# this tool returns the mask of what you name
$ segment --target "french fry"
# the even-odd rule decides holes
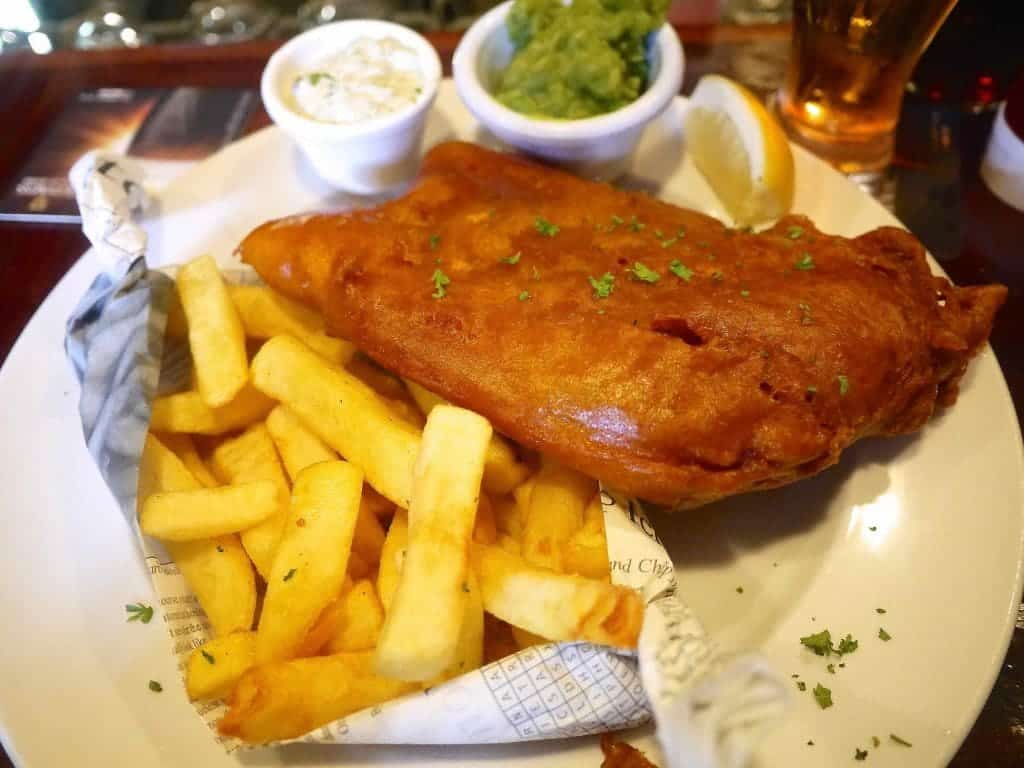
[[[491,497],[492,507],[495,520],[496,529],[499,534],[505,534],[519,540],[522,534],[522,519],[519,508],[514,499],[508,496]]]
[[[352,587],[352,581],[350,577],[346,576],[341,593],[326,606],[295,652],[295,658],[302,658],[311,656],[322,655],[328,642],[340,629],[343,618],[343,607],[342,596]]]
[[[529,506],[535,481],[535,477],[531,477],[516,487],[512,493],[519,515],[520,535],[522,531],[522,526],[529,513]]]
[[[480,584],[485,610],[512,625],[553,641],[569,641],[582,640],[623,648],[636,648],[643,615],[643,602],[637,593],[628,588],[536,567],[498,547],[472,545],[473,566]]]
[[[599,495],[595,495],[584,511],[584,523],[582,528],[571,536],[565,548],[563,562],[565,572],[572,573],[594,579],[610,581],[610,568],[602,508]]]
[[[193,651],[188,660],[185,671],[185,679],[186,691],[190,700],[213,699],[221,699],[227,697],[243,674],[255,664],[255,633],[251,632],[237,632],[212,639]]]
[[[227,535],[212,539],[181,543],[167,542],[165,547],[199,601],[216,633],[221,636],[252,629],[257,597],[253,568],[237,535]],[[176,455],[150,435],[146,440],[139,467],[138,498],[141,505],[152,493],[196,490],[202,487]]]
[[[412,498],[409,510],[409,540],[405,560],[376,651],[376,671],[383,676],[410,681],[430,681],[449,668],[455,657],[467,599],[468,547],[471,539],[487,446],[493,431],[486,419],[470,411],[442,405],[431,412],[426,425],[414,473]]]
[[[214,409],[204,403],[198,391],[193,390],[157,398],[152,403],[150,427],[153,431],[171,433],[189,433],[209,435],[219,435],[245,427],[264,418],[275,405],[274,401],[247,384],[230,403]]]
[[[529,476],[529,468],[518,460],[511,444],[499,434],[494,433],[488,448],[483,484],[484,490],[491,494],[499,495],[509,493]],[[424,415],[428,416],[435,406],[448,403],[444,399],[412,381],[405,379],[405,384],[410,394]]]
[[[248,743],[262,743],[296,737],[344,716],[398,697],[417,689],[415,685],[374,675],[372,668],[372,653],[345,653],[269,664],[252,668],[239,680],[230,702],[230,709],[218,725],[222,734],[238,737]]]
[[[281,503],[277,512],[262,523],[242,533],[242,543],[261,576],[268,581],[275,552],[287,519],[290,490],[273,442],[264,423],[258,423],[238,436],[220,443],[211,454],[210,463],[215,474],[225,483],[237,484],[265,480],[275,483],[281,491]]]
[[[382,551],[386,536],[384,529],[373,511],[372,506],[361,501],[357,518],[352,547],[371,567],[380,562]]]
[[[407,516],[403,509],[395,514],[388,531],[382,550],[377,580],[377,590],[379,599],[386,612],[390,611],[393,595],[398,586],[399,578],[405,560],[408,544],[408,527]]]
[[[178,456],[193,475],[204,487],[215,488],[220,485],[199,454],[190,435],[181,433],[167,433],[159,437],[162,443]]]
[[[327,336],[323,319],[320,314],[264,286],[242,285],[228,286],[228,293],[238,313],[247,336],[257,339],[265,340],[281,335],[289,335],[299,340],[325,359],[337,365],[345,365],[353,356],[355,348],[349,341]]]
[[[523,520],[522,553],[525,560],[531,564],[559,571],[564,571],[564,550],[571,536],[582,527],[584,508],[596,491],[596,483],[582,474],[551,461],[546,461],[535,478],[526,514]]]
[[[500,534],[496,543],[497,546],[506,551],[517,556],[521,556],[521,545],[519,540],[507,534]]]
[[[442,681],[464,674],[479,668],[483,664],[484,648],[484,611],[481,593],[474,573],[470,569],[467,574],[465,605],[454,658],[441,677]]]
[[[237,533],[254,527],[278,512],[282,502],[279,487],[269,480],[235,485],[192,490],[152,493],[144,502],[140,516],[140,528],[146,534],[164,541],[193,541],[199,539],[209,539],[231,533]]]
[[[248,364],[243,326],[214,259],[204,255],[184,265],[177,272],[178,292],[187,322],[189,342],[199,391],[204,403],[211,407],[220,407],[229,403],[248,381]]]
[[[326,644],[326,652],[330,654],[371,650],[376,646],[384,620],[384,610],[371,581],[364,579],[355,583],[352,588],[344,593],[339,602],[339,611],[340,615],[336,631]]]
[[[293,658],[304,639],[327,605],[339,596],[345,577],[359,505],[363,474],[353,465],[340,461],[316,463],[302,471],[296,479],[287,522],[274,558],[257,632],[257,661],[262,664]]]
[[[421,438],[420,432],[398,418],[373,390],[347,372],[333,368],[299,342],[286,335],[269,340],[256,356],[252,365],[253,384],[260,390],[286,404],[311,429],[344,458],[363,470],[367,480],[378,492],[403,508],[408,508],[414,467]]]
[[[275,445],[289,477],[293,481],[302,470],[313,464],[325,461],[337,460],[338,455],[315,434],[306,427],[286,406],[278,405],[266,417],[266,427]]]
[[[473,541],[484,544],[494,544],[497,539],[497,529],[494,511],[492,503],[486,494],[481,494],[476,514],[473,535]]]

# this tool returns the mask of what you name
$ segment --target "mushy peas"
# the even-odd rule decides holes
[[[524,114],[560,119],[579,119],[611,112],[633,102],[646,88],[648,79],[646,38],[664,22],[667,0],[574,0],[570,6],[558,0],[516,0],[507,18],[507,32],[517,52],[502,74],[495,95],[505,106]]]

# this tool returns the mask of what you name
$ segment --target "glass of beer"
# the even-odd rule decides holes
[[[792,50],[785,83],[775,99],[776,109],[791,138],[846,173],[881,170],[892,158],[894,132],[899,116],[905,86],[916,63],[957,0],[794,0]]]

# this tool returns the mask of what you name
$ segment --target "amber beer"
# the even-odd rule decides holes
[[[790,136],[846,173],[883,168],[891,159],[894,133],[906,84],[916,63],[957,0],[795,0],[793,16],[793,45],[785,83],[775,103]]]

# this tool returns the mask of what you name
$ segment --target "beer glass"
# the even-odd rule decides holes
[[[789,136],[845,173],[879,170],[891,161],[894,133],[906,84],[916,63],[957,0],[794,0],[792,51],[785,82],[774,103]]]

